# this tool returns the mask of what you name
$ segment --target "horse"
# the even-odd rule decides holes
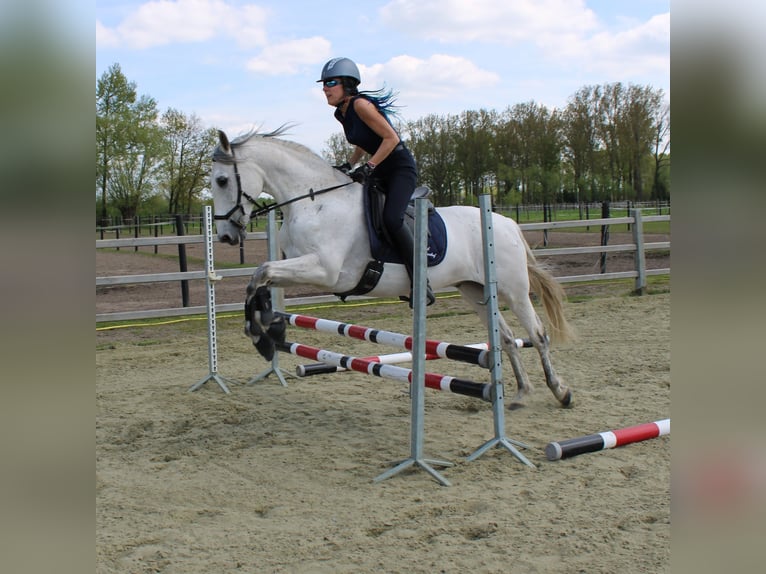
[[[249,132],[230,141],[223,131],[218,131],[218,143],[214,151],[210,179],[218,241],[234,245],[246,236],[246,227],[253,215],[278,206],[284,218],[277,237],[284,259],[263,262],[254,272],[246,289],[245,333],[265,358],[273,357],[274,341],[284,341],[284,321],[271,308],[269,287],[312,286],[334,293],[348,293],[358,286],[373,258],[370,245],[362,186],[303,145],[281,138],[287,128],[283,126],[269,133]],[[562,406],[572,405],[572,392],[555,373],[550,356],[550,341],[568,341],[574,335],[563,311],[564,291],[548,270],[538,263],[516,222],[498,213],[492,213],[492,222],[495,245],[495,270],[498,300],[508,305],[526,331],[539,355],[547,386]],[[487,327],[488,319],[484,296],[484,277],[482,232],[479,209],[471,206],[448,206],[435,208],[446,228],[447,248],[441,263],[428,268],[427,274],[433,290],[454,287]],[[521,361],[512,330],[501,315],[498,319],[502,348],[508,356],[517,382],[517,391],[508,408],[521,407],[533,388]],[[368,292],[371,297],[401,297],[410,294],[410,279],[403,264],[383,263],[377,284]],[[530,288],[542,302],[551,330],[550,338],[530,299]],[[271,195],[277,203],[267,207],[257,202],[262,192]]]

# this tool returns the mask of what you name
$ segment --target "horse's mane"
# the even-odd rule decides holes
[[[255,138],[269,139],[273,138],[274,142],[316,159],[327,165],[327,161],[306,146],[293,141],[278,138],[287,134],[289,130],[297,124],[291,123],[286,123],[269,132],[261,132],[256,128],[234,138],[230,143],[232,150],[242,147]],[[217,148],[214,153],[214,159],[219,159],[221,155],[225,155]]]

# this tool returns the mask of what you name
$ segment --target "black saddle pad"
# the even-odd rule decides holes
[[[381,192],[366,186],[364,193],[366,223],[367,223],[371,251],[373,258],[384,263],[394,263],[403,264],[403,261],[396,250],[387,239],[377,214],[383,200]],[[427,263],[429,267],[437,265],[442,262],[446,254],[447,244],[447,238],[446,227],[442,218],[436,210],[431,208],[428,213]],[[411,227],[414,234],[414,201],[411,201],[405,216],[405,224]]]

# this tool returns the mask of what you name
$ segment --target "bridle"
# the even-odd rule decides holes
[[[242,232],[245,230],[245,225],[241,222],[243,217],[246,213],[242,202],[243,198],[256,206],[258,205],[255,199],[242,189],[241,178],[235,156],[233,146],[231,149],[231,161],[224,162],[233,164],[234,171],[237,188],[237,200],[235,205],[224,215],[214,215],[214,220],[228,220],[231,224],[235,226]],[[236,220],[233,216],[238,212],[242,213]],[[216,162],[215,155],[212,162]],[[250,217],[253,217],[251,212]]]
[[[242,218],[246,213],[243,203],[243,197],[255,207],[248,216],[251,218],[266,214],[281,207],[303,199],[309,198],[313,201],[316,196],[350,185],[355,182],[351,181],[315,191],[310,188],[308,193],[291,199],[281,203],[271,203],[259,202],[242,189],[241,179],[233,147],[231,149],[231,159],[219,160],[223,163],[229,163],[233,165],[237,189],[237,202],[225,215],[214,215],[214,220],[227,220],[239,229],[241,234],[245,232],[246,225],[242,223]],[[239,212],[240,217],[234,218],[232,217]],[[213,162],[217,161],[214,154]]]

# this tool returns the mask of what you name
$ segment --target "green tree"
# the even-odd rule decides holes
[[[131,115],[130,108],[136,101],[136,87],[134,83],[128,81],[122,72],[119,64],[113,64],[101,77],[97,82],[96,123],[96,164],[97,188],[100,192],[101,202],[101,218],[107,217],[107,209],[108,187],[111,175],[111,165],[120,154],[130,128]]]
[[[564,155],[569,164],[572,174],[573,182],[578,202],[592,200],[592,190],[596,175],[596,157],[599,146],[599,141],[597,132],[598,108],[598,102],[600,98],[600,88],[596,86],[585,86],[571,96],[563,113],[563,123]]]
[[[209,160],[215,147],[217,132],[213,129],[204,129],[199,118],[195,114],[187,115],[170,107],[162,116],[160,123],[163,135],[163,145],[161,155],[160,185],[167,198],[169,212],[176,214],[190,214],[206,186],[210,169]]]
[[[332,135],[326,142],[326,146],[322,151],[322,156],[330,163],[334,165],[340,165],[346,162],[353,152],[355,147],[347,141],[345,135],[339,132]]]
[[[624,97],[624,87],[620,82],[606,85],[602,89],[598,107],[598,128],[602,154],[602,161],[598,167],[601,172],[599,180],[601,184],[599,200],[613,200],[622,195],[624,188],[624,147],[621,147],[622,139],[627,135],[621,128],[621,116]]]
[[[459,184],[455,160],[456,156],[455,130],[456,118],[449,116],[429,115],[407,125],[409,136],[408,144],[417,161],[420,181],[433,191],[433,200],[436,205],[448,205],[456,203],[458,199],[457,195]]]
[[[486,176],[493,171],[495,164],[492,155],[492,142],[495,122],[497,114],[493,111],[482,110],[476,111],[467,111],[462,113],[457,121],[456,146],[456,162],[461,174],[467,199],[480,193],[484,190],[486,183]]]
[[[644,196],[644,167],[652,153],[652,148],[655,141],[655,119],[662,106],[663,97],[662,92],[646,86],[629,85],[626,91],[622,109],[621,120],[626,136],[621,143],[625,147],[626,167],[628,183],[635,195],[635,200],[642,201]]]
[[[668,198],[669,194],[667,177],[666,173],[669,169],[670,159],[669,151],[670,145],[670,107],[668,103],[664,103],[654,110],[653,123],[652,164],[652,184],[651,195],[652,199],[664,200]]]
[[[126,218],[135,217],[143,200],[155,191],[155,178],[158,158],[162,142],[162,134],[157,123],[157,105],[154,99],[148,96],[137,96],[135,84],[127,80],[118,64],[114,64],[102,75],[97,84],[97,114],[96,119],[97,177],[101,195],[101,216],[106,217],[108,200]]]

